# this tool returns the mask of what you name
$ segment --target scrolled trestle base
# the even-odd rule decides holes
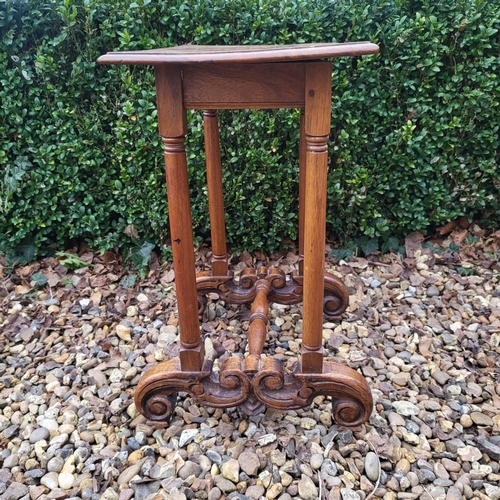
[[[232,304],[242,304],[251,303],[256,297],[256,285],[258,281],[264,279],[269,283],[270,289],[268,295],[269,302],[290,305],[299,303],[303,301],[303,276],[295,273],[288,277],[280,268],[272,267],[265,269],[246,268],[236,280],[231,272],[226,276],[214,276],[209,272],[198,273],[196,281],[197,286],[199,315],[203,313],[206,303],[205,295],[209,293],[217,293],[220,299]],[[323,313],[328,320],[339,320],[349,304],[349,293],[343,282],[335,276],[329,273],[324,273],[324,296]]]
[[[223,362],[219,372],[212,371],[213,363],[206,359],[201,371],[195,372],[181,371],[179,358],[175,358],[161,363],[147,371],[140,381],[135,394],[135,403],[139,411],[147,418],[150,425],[167,425],[174,410],[175,399],[173,395],[179,392],[186,392],[200,404],[217,408],[240,407],[246,414],[253,415],[260,413],[268,407],[281,410],[298,409],[310,405],[316,396],[325,395],[333,397],[332,409],[333,417],[339,425],[350,428],[358,427],[368,419],[371,413],[373,404],[370,389],[364,378],[353,369],[333,362],[325,361],[323,365],[323,372],[315,374],[301,374],[300,363],[296,363],[292,372],[286,371],[282,362],[274,358],[261,356],[259,371],[245,371],[245,359],[240,357],[230,357]]]

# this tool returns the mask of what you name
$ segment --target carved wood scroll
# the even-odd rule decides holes
[[[232,304],[244,304],[253,302],[257,293],[256,284],[260,278],[268,281],[270,288],[267,297],[267,301],[287,305],[293,305],[303,301],[303,276],[293,273],[289,280],[282,270],[276,267],[272,267],[267,270],[245,269],[237,281],[231,272],[226,276],[213,276],[209,273],[199,273],[197,279],[199,314],[203,313],[205,306],[205,295],[209,293],[217,293],[220,299]],[[349,293],[343,282],[332,274],[324,273],[324,288],[323,311],[326,318],[330,320],[338,320],[349,304]]]
[[[333,397],[332,413],[335,420],[339,425],[351,428],[357,427],[367,420],[372,410],[373,403],[368,385],[364,378],[353,369],[337,363],[325,361],[322,374],[302,374],[300,363],[296,363],[292,372],[285,371],[282,361],[269,357],[260,358],[258,371],[247,372],[245,368],[246,360],[240,357],[230,357],[223,362],[219,372],[213,372],[211,360],[206,360],[201,371],[191,372],[181,371],[179,359],[175,358],[161,363],[149,370],[141,380],[135,392],[135,403],[140,412],[148,418],[149,424],[162,425],[169,421],[174,408],[172,395],[178,392],[186,392],[200,404],[218,408],[238,406],[248,414],[253,415],[268,407],[282,410],[303,408],[311,404],[314,398],[320,394]]]

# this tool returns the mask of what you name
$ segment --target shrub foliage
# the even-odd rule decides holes
[[[329,233],[337,238],[401,236],[413,230],[427,231],[461,215],[497,226],[500,218],[499,178],[498,174],[500,110],[500,3],[481,0],[375,0],[371,2],[308,0],[170,0],[166,2],[147,0],[2,0],[0,4],[0,243],[4,251],[45,252],[49,245],[61,249],[69,240],[82,240],[97,248],[138,246],[147,241],[162,245],[168,236],[161,149],[157,132],[153,71],[142,67],[101,67],[95,63],[100,54],[113,50],[135,50],[182,44],[276,44],[369,40],[381,45],[379,56],[337,59],[333,66],[332,136],[328,215]],[[299,114],[296,110],[221,112],[220,116],[228,237],[233,249],[272,250],[297,237],[297,143]],[[199,239],[209,236],[201,112],[191,112],[188,151],[195,233]]]

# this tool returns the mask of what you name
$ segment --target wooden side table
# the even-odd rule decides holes
[[[372,410],[372,397],[366,380],[352,368],[323,360],[322,333],[323,313],[329,318],[339,318],[348,305],[348,290],[336,276],[324,273],[324,255],[328,158],[327,143],[330,131],[331,93],[331,62],[323,60],[344,56],[356,56],[378,53],[378,46],[368,42],[311,44],[280,46],[187,46],[132,52],[107,53],[98,60],[101,64],[153,65],[155,70],[159,130],[163,142],[180,330],[180,357],[158,364],[143,375],[135,393],[136,407],[152,424],[167,424],[174,409],[177,392],[187,392],[200,403],[214,407],[240,406],[247,414],[256,414],[266,408],[295,409],[308,406],[317,395],[330,395],[333,399],[333,415],[338,424],[348,427],[357,427],[368,419]],[[301,108],[299,168],[299,272],[287,278],[279,268],[260,268],[246,271],[236,280],[228,270],[226,246],[217,109],[242,109],[247,108]],[[192,226],[185,146],[186,109],[203,109],[210,217],[213,251],[212,272],[195,276]],[[204,295],[213,291],[228,303],[252,303],[248,339],[248,354],[245,358],[233,356],[223,362],[218,373],[213,371],[211,360],[205,359],[200,332],[199,316],[204,307]],[[284,304],[303,302],[303,327],[301,360],[289,374],[278,359],[261,355],[267,332],[268,301]]]

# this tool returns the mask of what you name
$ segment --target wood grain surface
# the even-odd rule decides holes
[[[120,52],[109,52],[98,59],[99,64],[142,64],[151,65],[169,63],[213,63],[242,62],[246,63],[322,59],[346,56],[358,56],[378,53],[379,47],[375,44],[365,41],[349,43],[329,43],[307,44],[275,45],[212,46],[194,45],[189,45],[140,51]]]

